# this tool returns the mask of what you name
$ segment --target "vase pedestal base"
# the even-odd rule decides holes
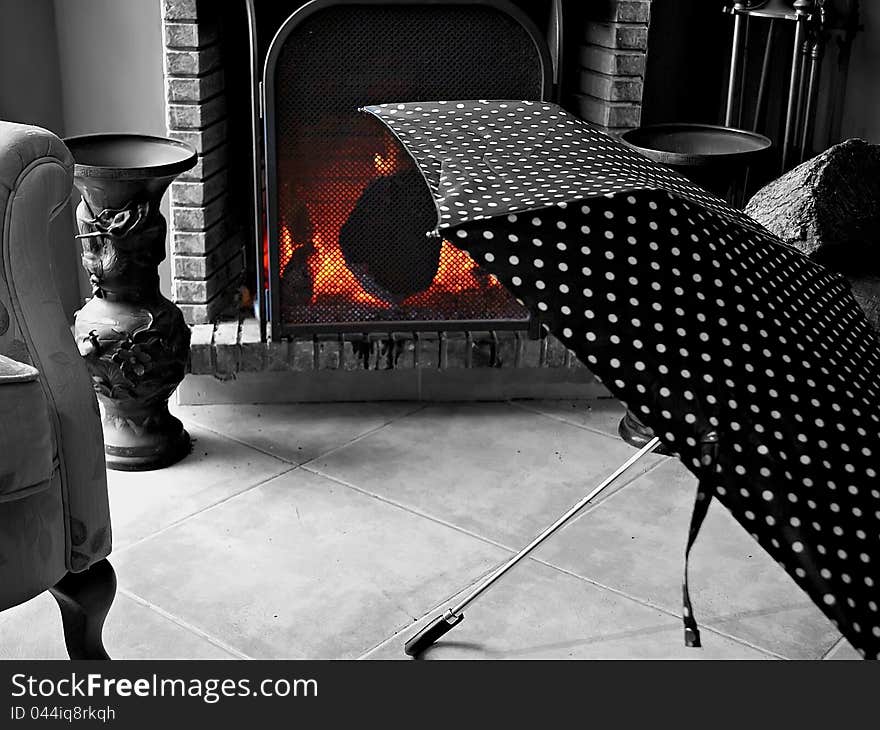
[[[101,408],[105,446],[106,468],[121,471],[144,471],[164,468],[181,460],[191,452],[191,440],[181,421],[168,412],[167,403],[148,408],[134,406],[128,407],[99,397]]]

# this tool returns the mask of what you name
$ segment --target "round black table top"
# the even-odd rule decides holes
[[[768,150],[773,142],[765,136],[749,131],[713,125],[682,123],[668,123],[642,127],[625,132],[619,137],[623,142],[656,162],[678,167],[705,167],[731,163],[748,165],[754,157]]]

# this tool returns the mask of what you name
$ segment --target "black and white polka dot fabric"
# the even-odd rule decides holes
[[[707,434],[716,433],[719,440],[712,493],[813,599],[863,655],[877,659],[880,644],[880,343],[841,277],[810,261],[740,212],[551,104],[510,101],[447,102],[376,106],[367,109],[390,127],[422,168],[438,207],[438,229],[495,275],[699,476],[706,476],[699,461]]]

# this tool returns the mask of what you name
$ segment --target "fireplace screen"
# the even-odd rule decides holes
[[[403,101],[484,98],[543,99],[548,85],[548,56],[544,42],[524,18],[506,2],[475,3],[359,2],[315,2],[291,16],[272,42],[265,76],[268,215],[264,259],[269,284],[273,333],[439,328],[524,328],[529,315],[495,279],[449,242],[425,235],[436,226],[436,214],[424,181],[396,140],[375,119],[358,111],[362,105]]]

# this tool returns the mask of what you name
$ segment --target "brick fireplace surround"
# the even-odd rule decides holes
[[[608,393],[552,335],[536,341],[519,332],[388,333],[354,337],[338,335],[263,341],[258,320],[236,317],[235,299],[244,274],[246,247],[253,246],[247,214],[229,203],[246,188],[231,170],[231,154],[250,154],[250,140],[231,140],[223,21],[211,0],[158,0],[162,5],[168,135],[191,144],[199,153],[198,165],[172,185],[170,228],[174,299],[192,328],[191,372],[178,393],[182,403],[386,399],[446,399],[591,396]],[[586,120],[615,133],[639,125],[651,0],[600,0],[590,4],[589,15],[578,30],[566,29],[566,106]],[[247,104],[235,94],[237,108]]]

